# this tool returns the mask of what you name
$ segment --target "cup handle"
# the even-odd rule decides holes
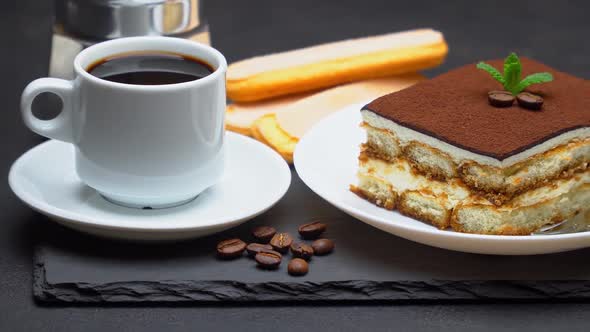
[[[43,136],[54,139],[67,142],[73,142],[72,113],[72,98],[74,90],[74,82],[55,78],[40,78],[29,83],[24,90],[21,96],[21,111],[24,122],[32,131]],[[52,120],[42,120],[34,116],[31,106],[35,97],[44,92],[48,92],[58,95],[62,101],[62,108],[60,114]]]

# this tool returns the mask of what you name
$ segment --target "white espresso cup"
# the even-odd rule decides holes
[[[224,167],[224,115],[226,103],[225,86],[226,60],[220,52],[208,46],[183,39],[166,37],[132,37],[118,39],[97,44],[82,51],[74,60],[75,77],[71,81],[52,78],[41,78],[30,83],[21,94],[21,109],[25,124],[33,131],[44,136],[73,144],[75,151],[76,170],[80,179],[107,199],[120,205],[139,208],[159,208],[175,206],[192,200],[203,191],[220,180]],[[199,59],[210,65],[215,71],[202,78],[182,83],[159,85],[139,85],[119,83],[105,80],[92,75],[87,71],[88,67],[103,59],[125,53],[142,51],[157,52],[171,52]],[[60,114],[52,120],[42,120],[34,116],[30,107],[36,96],[45,92],[56,94],[61,98],[63,106]]]

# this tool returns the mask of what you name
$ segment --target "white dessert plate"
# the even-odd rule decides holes
[[[193,201],[178,207],[165,209],[143,210],[123,207],[111,203],[102,198],[96,191],[83,184],[76,174],[74,166],[74,147],[70,144],[52,140],[41,144],[33,148],[20,157],[13,165],[9,174],[9,184],[15,194],[30,207],[48,216],[63,225],[80,231],[106,237],[138,241],[179,240],[204,236],[225,230],[248,220],[266,211],[282,198],[290,185],[291,175],[289,167],[279,155],[268,147],[250,138],[232,133],[226,133],[227,162],[223,180],[202,193]]]
[[[356,184],[356,172],[358,163],[359,145],[365,141],[365,134],[359,126],[361,122],[360,109],[362,104],[350,106],[322,120],[306,133],[297,145],[294,156],[295,167],[300,177],[313,191],[344,212],[366,223],[384,231],[416,242],[440,248],[473,253],[507,255],[519,255],[542,254],[573,250],[590,246],[590,232],[553,235],[509,236],[469,234],[460,233],[449,230],[440,230],[430,225],[395,212],[380,208],[358,197],[349,191],[349,184]]]

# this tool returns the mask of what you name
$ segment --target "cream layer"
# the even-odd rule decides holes
[[[487,200],[481,198],[466,187],[460,179],[452,179],[448,181],[433,180],[415,172],[406,160],[400,159],[392,163],[380,159],[368,157],[369,158],[361,158],[358,173],[362,175],[368,175],[380,179],[391,186],[394,191],[399,195],[406,191],[414,191],[423,192],[428,195],[443,199],[447,208],[452,209],[458,204],[467,202],[476,204],[494,206]],[[546,185],[523,193],[517,196],[511,201],[496,208],[500,210],[532,205],[560,196],[581,185],[590,183],[590,170],[576,175],[568,179],[556,180]]]
[[[369,110],[361,110],[363,121],[375,128],[388,130],[394,134],[402,146],[402,147],[414,141],[422,143],[439,150],[449,155],[458,166],[463,162],[468,161],[473,161],[479,164],[501,168],[506,168],[523,161],[535,155],[543,153],[556,147],[567,143],[575,139],[583,139],[590,138],[590,128],[581,128],[566,132],[541,143],[519,153],[502,160],[472,152],[458,147],[431,136],[422,133],[400,125]]]

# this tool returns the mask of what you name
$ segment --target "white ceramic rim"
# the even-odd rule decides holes
[[[406,231],[431,235],[451,239],[457,239],[482,240],[486,241],[497,242],[499,245],[504,242],[544,242],[550,240],[565,240],[590,238],[590,231],[586,232],[550,235],[490,235],[463,233],[446,230],[439,230],[432,226],[429,228],[419,228],[415,227],[410,224],[400,223],[395,223],[380,217],[373,215],[362,210],[342,203],[334,199],[328,194],[310,183],[305,168],[297,167],[299,161],[303,152],[301,152],[309,142],[309,135],[305,134],[299,141],[294,152],[294,165],[299,176],[306,185],[313,191],[331,204],[352,216],[356,218],[371,220],[384,225]],[[367,103],[360,103],[345,107],[341,110],[330,115],[323,119],[312,127],[308,132],[309,133],[319,126],[331,121],[340,114],[344,112],[351,112],[352,107],[359,109]]]
[[[212,47],[193,41],[174,37],[152,36],[142,36],[140,37],[128,37],[111,40],[99,43],[86,48],[77,55],[74,60],[74,69],[77,75],[89,81],[99,84],[112,87],[116,89],[124,89],[136,92],[144,92],[151,93],[155,91],[165,91],[176,90],[186,88],[194,88],[206,85],[212,82],[220,80],[225,81],[225,75],[227,68],[227,63],[225,57],[217,50]],[[135,51],[152,51],[156,52],[160,51],[177,53],[177,49],[173,45],[178,45],[195,50],[196,54],[186,54],[186,52],[179,52],[179,54],[184,54],[201,59],[214,67],[214,72],[202,78],[191,81],[179,83],[158,85],[138,85],[107,81],[92,75],[84,68],[83,63],[92,63],[108,56],[111,56],[131,51],[129,48]],[[102,52],[111,47],[117,49],[120,47],[125,47],[125,51],[107,52],[108,55],[97,56],[96,53]],[[214,58],[217,63],[209,63],[200,54],[207,54]],[[167,44],[165,48],[156,46],[153,44]]]
[[[194,226],[181,227],[167,224],[161,224],[154,227],[135,226],[133,227],[116,225],[116,223],[99,218],[95,218],[55,207],[42,201],[36,200],[31,197],[15,183],[15,169],[19,168],[21,163],[32,156],[32,151],[52,142],[52,140],[47,141],[33,147],[27,151],[16,160],[10,168],[8,180],[10,188],[16,195],[20,199],[31,208],[43,214],[62,220],[83,226],[89,226],[100,228],[118,230],[125,230],[137,232],[172,232],[197,230],[210,227],[228,225],[228,226],[244,220],[253,218],[267,211],[283,198],[290,186],[291,180],[291,174],[290,167],[281,156],[269,147],[251,138],[236,133],[226,132],[231,137],[226,137],[227,141],[234,139],[248,141],[248,144],[256,144],[257,147],[266,153],[268,158],[272,158],[274,163],[278,166],[276,171],[281,173],[280,178],[285,179],[284,187],[268,205],[267,207],[258,211],[239,217],[229,215],[219,219],[208,220],[204,223]]]

